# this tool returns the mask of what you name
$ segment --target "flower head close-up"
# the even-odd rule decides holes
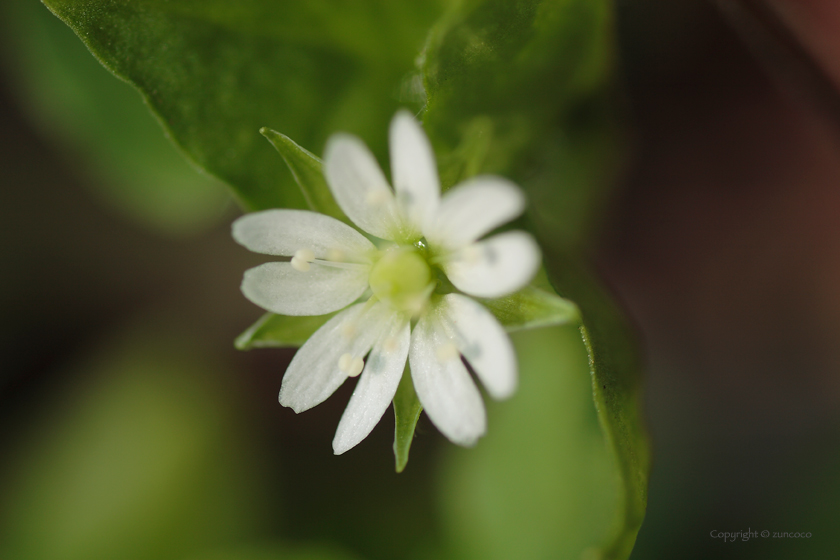
[[[246,271],[242,285],[243,294],[255,304],[278,315],[315,316],[337,312],[296,353],[283,378],[278,401],[300,413],[324,401],[350,377],[360,376],[333,440],[334,453],[341,455],[369,435],[393,399],[408,361],[411,378],[418,398],[431,421],[453,443],[471,447],[486,431],[486,415],[482,397],[462,357],[493,399],[510,398],[517,386],[517,365],[512,343],[492,313],[474,298],[491,299],[505,296],[528,285],[540,266],[540,252],[534,239],[522,230],[484,236],[523,213],[526,199],[518,187],[499,176],[477,176],[458,184],[442,195],[432,146],[418,122],[407,112],[399,111],[389,127],[393,190],[365,143],[350,134],[337,134],[328,139],[323,166],[326,181],[341,210],[360,231],[337,219],[311,211],[277,209],[247,214],[233,223],[234,240],[254,252],[291,258],[281,262],[270,262]]]
[[[840,558],[832,515],[840,501],[840,375],[840,5],[840,0],[753,0],[665,2],[594,0],[347,1],[221,1],[8,0],[0,2],[3,54],[0,69],[4,271],[0,301],[7,322],[1,378],[0,560],[229,560],[341,560],[729,558],[767,560]]]

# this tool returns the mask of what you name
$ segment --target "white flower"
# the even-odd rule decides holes
[[[484,306],[460,293],[439,294],[442,274],[463,294],[486,298],[502,297],[525,286],[535,274],[541,258],[532,236],[517,230],[479,239],[522,213],[525,199],[517,187],[499,176],[477,176],[454,187],[442,197],[433,152],[423,130],[410,114],[401,110],[394,118],[389,129],[393,191],[367,147],[357,137],[337,133],[327,143],[323,172],[336,201],[353,223],[372,236],[389,242],[377,246],[353,228],[331,217],[308,211],[271,210],[245,215],[232,225],[235,240],[254,252],[291,257],[291,262],[271,262],[246,271],[242,285],[244,296],[264,309],[283,315],[320,315],[344,309],[326,323],[299,349],[285,374],[279,396],[280,403],[301,412],[323,402],[349,377],[362,374],[339,424],[333,444],[335,454],[345,453],[368,435],[391,404],[408,358],[415,391],[429,418],[452,442],[469,447],[486,431],[486,415],[481,396],[461,358],[465,358],[492,397],[502,399],[511,396],[517,385],[516,359],[511,342],[500,324]],[[356,302],[368,293],[367,301]]]

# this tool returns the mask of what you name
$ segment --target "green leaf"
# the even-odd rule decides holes
[[[616,171],[618,142],[610,94],[612,71],[612,1],[606,0],[475,0],[457,3],[430,33],[421,63],[428,100],[423,120],[441,162],[445,186],[471,172],[497,173],[511,178],[527,191],[530,201],[529,209],[542,244],[574,245],[586,242],[600,204]]]
[[[617,141],[609,96],[611,73],[611,2],[607,0],[472,0],[454,3],[428,36],[425,31],[438,14],[438,3],[377,1],[366,3],[334,1],[308,2],[152,0],[134,3],[105,0],[45,0],[107,67],[139,89],[168,132],[196,163],[229,182],[247,208],[303,207],[305,199],[272,151],[255,137],[264,125],[278,129],[315,150],[336,129],[356,133],[366,140],[380,161],[385,161],[385,129],[397,106],[428,99],[424,122],[440,160],[445,186],[481,171],[509,176],[528,190],[531,221],[544,249],[584,246],[616,164]],[[649,453],[638,410],[639,377],[638,358],[624,322],[591,278],[576,274],[577,260],[567,267],[559,250],[545,253],[554,286],[582,308],[584,345],[571,325],[514,333],[521,363],[521,393],[510,402],[491,407],[489,436],[476,450],[464,451],[444,494],[459,544],[476,558],[577,557],[584,553],[626,559],[644,513]],[[419,407],[406,388],[395,403],[397,468],[404,467]],[[425,92],[416,90],[412,64],[426,37],[421,60]]]
[[[506,297],[494,299],[481,299],[480,302],[491,311],[496,318],[505,328],[509,332],[532,328],[561,325],[571,322],[577,322],[580,318],[577,306],[572,302],[557,295],[532,286],[529,286]]]
[[[334,0],[311,2],[278,2],[271,0],[229,0],[116,2],[109,0],[44,0],[45,4],[71,27],[105,67],[137,88],[166,131],[194,163],[227,182],[248,211],[274,207],[305,208],[305,199],[280,160],[257,133],[264,125],[284,132],[302,145],[319,148],[330,134],[342,130],[362,136],[382,162],[386,151],[385,129],[397,108],[408,103],[418,109],[420,96],[409,87],[415,59],[428,30],[441,9],[437,1],[403,2],[384,0],[357,3]]]
[[[612,2],[605,0],[472,0],[455,4],[430,33],[422,63],[428,103],[423,122],[441,160],[445,184],[478,172],[502,174],[520,184],[529,194],[528,221],[539,239],[554,288],[579,306],[583,325],[578,333],[569,326],[516,333],[522,388],[512,403],[490,408],[509,421],[509,431],[495,436],[492,413],[486,444],[480,444],[447,490],[453,497],[452,511],[465,557],[487,558],[530,557],[578,557],[582,554],[621,560],[628,557],[645,512],[648,469],[648,446],[639,412],[640,367],[631,330],[595,278],[585,273],[580,255],[597,223],[595,219],[620,162],[620,139],[611,100],[612,60]],[[581,429],[580,421],[588,415],[601,427],[598,434]],[[576,528],[558,539],[557,526]],[[604,449],[603,457],[591,448],[597,440]],[[612,497],[597,492],[614,484]],[[542,389],[528,389],[529,382],[541,384]],[[580,391],[584,380],[589,386],[587,395]],[[569,480],[578,480],[579,490],[569,486]],[[523,324],[525,319],[512,317],[512,324]],[[557,351],[575,352],[575,360]],[[564,417],[559,408],[578,414]],[[575,508],[592,516],[576,515]],[[489,444],[497,437],[505,443]]]
[[[314,211],[331,216],[349,223],[349,219],[340,208],[334,198],[326,182],[323,172],[322,161],[318,157],[298,145],[288,137],[278,132],[264,127],[260,130],[261,134],[267,138],[284,159],[303,194],[309,207]]]
[[[161,133],[160,127],[133,88],[117,80],[94,59],[73,33],[38,2],[30,0],[6,0],[0,4],[0,24],[4,59],[14,79],[6,80],[25,115],[34,123],[41,135],[66,157],[97,201],[120,216],[154,231],[170,235],[189,235],[205,230],[223,219],[231,201],[228,191],[220,182],[201,173],[185,161],[183,156]]]
[[[395,437],[393,446],[397,473],[402,472],[407,465],[410,447],[412,443],[417,422],[422,411],[422,407],[416,394],[411,377],[409,366],[407,364],[393,401],[395,420]]]
[[[594,400],[607,445],[614,459],[620,483],[618,515],[612,541],[604,550],[604,558],[625,559],[629,556],[645,514],[650,460],[650,451],[641,411],[642,366],[636,338],[624,315],[597,279],[580,264],[580,258],[564,253],[554,252],[548,254],[548,274],[560,293],[574,298],[580,308],[583,321],[580,332],[587,351]]]
[[[462,560],[505,560],[509,558],[594,558],[615,560],[628,558],[644,513],[648,468],[648,443],[642,429],[638,406],[639,375],[637,356],[624,354],[633,347],[612,308],[592,306],[605,295],[588,284],[584,318],[591,323],[588,327],[565,326],[519,331],[512,335],[520,366],[520,389],[509,402],[488,402],[488,433],[473,450],[450,450],[451,457],[445,466],[440,496],[454,548],[450,557]],[[599,331],[599,347],[581,344],[581,330]],[[613,349],[618,353],[613,361],[604,352]]]
[[[321,326],[338,313],[338,312],[317,316],[289,316],[267,313],[235,339],[234,346],[240,350],[248,350],[254,348],[298,347],[303,345]]]
[[[609,543],[616,516],[618,478],[593,402],[587,355],[575,325],[569,325],[520,331],[512,335],[519,363],[520,381],[517,393],[505,402],[487,401],[488,419],[487,435],[472,449],[448,447],[438,491],[444,514],[443,524],[453,548],[448,558],[462,560],[508,560],[512,558],[574,559],[603,557],[595,553]]]
[[[477,117],[467,123],[457,146],[450,151],[438,154],[437,158],[441,184],[444,189],[448,188],[468,178],[479,174],[484,167],[488,153],[492,144],[494,127],[492,119],[484,117]]]
[[[219,550],[205,551],[201,555],[196,555],[184,560],[359,560],[359,557],[343,550],[334,544],[315,543],[293,544],[281,542],[278,543],[232,547]]]

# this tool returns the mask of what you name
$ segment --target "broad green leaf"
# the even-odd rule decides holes
[[[514,334],[515,339],[542,341],[520,350],[522,391],[519,425],[519,441],[512,433],[492,452],[479,449],[458,481],[473,486],[473,501],[463,500],[452,510],[482,522],[463,522],[461,543],[472,556],[484,558],[529,557],[578,557],[583,553],[621,560],[629,555],[645,510],[649,451],[639,412],[640,369],[634,339],[615,308],[593,277],[582,275],[581,258],[567,259],[566,251],[581,253],[595,224],[594,218],[617,166],[618,137],[610,101],[611,61],[611,3],[606,0],[473,0],[456,4],[431,32],[422,63],[428,100],[424,123],[445,167],[441,175],[457,180],[473,171],[498,173],[516,180],[529,194],[529,219],[542,245],[551,281],[560,294],[579,305],[583,325],[576,343],[571,343],[569,325],[560,339],[552,341],[547,333],[561,333],[556,327]],[[597,477],[580,483],[583,493],[571,500],[565,477],[584,476],[577,470],[591,459],[563,448],[576,437],[562,423],[572,421],[528,402],[553,395],[559,407],[583,414],[583,404],[600,425],[605,455],[598,459]],[[612,498],[605,497],[598,514],[580,527],[573,511],[589,492],[594,498],[599,479],[602,486],[617,481]],[[574,402],[565,400],[565,389],[547,384],[549,364],[556,364],[554,372],[592,384],[585,398],[578,387]],[[550,514],[545,524],[520,525],[521,516],[533,519],[539,503]],[[545,379],[546,387],[541,395],[526,392],[528,381]],[[575,365],[555,352],[558,346],[573,351],[582,359]],[[563,540],[555,540],[558,526],[580,528]],[[532,477],[526,486],[504,487],[504,481]],[[533,485],[560,491],[533,497]],[[500,507],[485,515],[479,510],[494,499]],[[487,439],[494,438],[492,414]],[[536,418],[545,425],[533,426]]]
[[[532,328],[561,325],[566,323],[579,321],[579,311],[574,303],[557,295],[531,286],[529,286],[508,296],[496,299],[483,299],[479,301],[488,308],[508,332]]]
[[[443,525],[453,546],[448,558],[455,560],[480,560],[605,558],[596,553],[609,543],[617,514],[617,475],[593,402],[587,355],[575,324],[516,332],[512,336],[519,362],[520,382],[516,395],[504,402],[486,401],[488,412],[487,435],[472,449],[448,448],[438,493],[444,514]]]
[[[548,274],[560,294],[574,298],[580,308],[583,321],[580,332],[588,354],[593,394],[598,415],[608,445],[619,473],[619,513],[612,542],[604,551],[604,558],[624,559],[629,556],[645,514],[649,471],[649,445],[641,413],[641,396],[642,368],[636,340],[631,328],[621,312],[594,276],[573,256],[556,252],[548,255]]]
[[[304,544],[274,543],[269,544],[244,546],[208,551],[184,560],[358,560],[358,557],[342,550],[333,544],[328,545],[322,544]]]
[[[240,350],[246,350],[257,348],[300,347],[325,323],[338,312],[317,316],[290,316],[267,313],[238,337],[234,343],[235,347]]]
[[[114,79],[90,54],[69,29],[38,2],[30,0],[6,0],[0,4],[0,27],[3,31],[3,61],[14,79],[7,81],[25,114],[35,125],[43,136],[65,155],[98,202],[125,218],[157,232],[175,235],[188,235],[206,229],[223,219],[232,199],[223,184],[189,165],[178,151],[161,133],[160,127],[131,87]]]
[[[410,447],[414,437],[415,430],[422,408],[413,386],[409,367],[407,364],[393,401],[395,420],[395,435],[393,447],[395,456],[396,472],[400,474],[405,468],[408,461]]]
[[[383,162],[386,151],[385,130],[396,109],[407,104],[417,108],[423,94],[410,86],[414,63],[429,28],[441,9],[436,0],[416,2],[323,0],[307,2],[279,2],[268,0],[148,0],[141,2],[115,2],[111,0],[44,0],[45,4],[70,26],[106,68],[136,87],[168,133],[194,163],[227,182],[248,211],[273,207],[304,208],[306,201],[282,162],[257,133],[263,127],[275,128],[318,153],[329,134],[341,130],[361,135]]]
[[[322,162],[318,157],[300,146],[283,134],[267,128],[262,128],[259,132],[268,139],[284,159],[303,194],[311,210],[334,217],[343,221],[349,222],[344,212],[340,209],[329,188],[323,175]]]
[[[453,545],[450,558],[491,560],[512,558],[582,558],[625,559],[629,557],[645,510],[648,469],[648,446],[639,414],[639,380],[638,357],[626,330],[606,298],[587,281],[582,314],[588,327],[569,325],[516,332],[512,335],[520,364],[520,389],[508,403],[488,403],[489,418],[488,433],[472,451],[453,450],[440,493]]]
[[[488,153],[491,147],[494,134],[493,120],[488,117],[477,117],[466,124],[458,144],[452,150],[438,154],[438,164],[442,188],[447,188],[480,173],[486,164]]]
[[[531,211],[542,244],[569,245],[584,243],[593,224],[592,220],[616,168],[617,139],[609,94],[612,51],[611,20],[612,1],[606,0],[474,0],[457,3],[432,29],[421,61],[428,102],[423,121],[440,158],[445,185],[467,173],[488,172],[510,177],[528,191]],[[470,156],[456,156],[465,150]]]

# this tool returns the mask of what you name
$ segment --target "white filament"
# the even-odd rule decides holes
[[[342,262],[346,260],[346,256],[344,252],[339,249],[332,248],[328,250],[326,256],[326,260],[336,262]]]

